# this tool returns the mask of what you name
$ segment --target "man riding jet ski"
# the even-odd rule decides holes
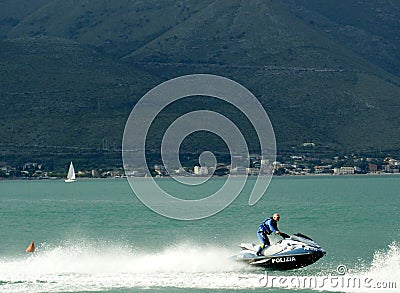
[[[289,238],[289,235],[279,231],[277,224],[280,218],[280,216],[278,213],[274,213],[272,217],[270,218],[266,218],[260,225],[257,232],[257,236],[261,243],[260,247],[257,251],[257,256],[261,256],[261,251],[269,246],[270,246],[270,242],[268,236],[269,235],[273,233],[277,233],[276,234],[281,236],[284,238]]]
[[[271,217],[264,220],[260,225],[257,231],[257,235],[262,245],[258,245],[246,243],[240,245],[243,249],[241,253],[234,257],[238,261],[242,261],[252,265],[276,269],[293,269],[303,267],[313,263],[325,255],[326,252],[315,242],[310,238],[302,234],[295,234],[290,236],[280,231],[279,230],[277,224],[280,218],[280,214],[276,213]],[[271,246],[268,236],[273,233],[282,236],[284,239]]]

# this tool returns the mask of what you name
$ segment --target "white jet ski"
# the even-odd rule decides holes
[[[257,256],[256,252],[260,246],[258,245],[247,243],[243,243],[239,246],[243,249],[239,254],[233,257],[237,261],[246,263],[250,265],[258,266],[278,270],[287,270],[305,267],[315,262],[327,253],[317,243],[310,238],[302,234],[298,233],[288,236],[290,237],[284,239],[273,245],[267,247],[262,250],[261,256]]]

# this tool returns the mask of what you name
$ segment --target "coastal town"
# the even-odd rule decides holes
[[[186,176],[200,177],[205,176],[225,176],[229,175],[238,176],[256,176],[260,174],[270,174],[272,168],[274,176],[341,175],[374,174],[400,174],[400,159],[394,158],[389,156],[382,158],[374,158],[358,156],[336,156],[330,159],[318,159],[301,155],[293,155],[274,162],[271,164],[258,155],[253,155],[245,159],[248,164],[247,166],[241,165],[234,166],[224,163],[219,163],[215,166],[210,167],[197,165],[193,166],[186,166],[178,168],[168,168],[162,164],[156,164],[149,168],[153,177]],[[47,170],[44,164],[37,162],[27,162],[20,166],[11,166],[4,164],[0,167],[0,179],[59,179],[65,177],[67,172],[67,165],[64,172]],[[122,166],[97,169],[83,169],[78,166],[76,168],[76,176],[79,178],[113,178],[136,177],[143,177],[147,176],[144,168],[138,168],[125,172]]]

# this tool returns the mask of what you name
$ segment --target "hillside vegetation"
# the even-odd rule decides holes
[[[206,73],[221,75],[239,82],[253,92],[263,105],[269,115],[276,134],[279,152],[298,150],[303,142],[314,142],[318,151],[327,149],[340,153],[382,151],[389,153],[400,153],[400,49],[399,33],[400,3],[392,1],[301,1],[168,1],[64,1],[60,0],[42,1],[15,0],[1,3],[0,24],[1,103],[0,150],[5,163],[42,160],[55,167],[72,159],[98,164],[120,164],[120,149],[125,122],[133,106],[148,90],[165,80],[185,74]],[[247,121],[234,109],[213,99],[198,97],[177,103],[162,112],[150,131],[149,152],[157,153],[163,132],[174,119],[190,110],[203,109],[217,110],[233,119],[246,134],[251,149],[257,151],[256,135]],[[227,147],[216,138],[206,134],[194,136],[183,144],[183,151],[195,153],[207,148],[225,152]]]

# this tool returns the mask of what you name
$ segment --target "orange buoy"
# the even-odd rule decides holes
[[[34,252],[35,251],[35,247],[34,242],[33,240],[26,250],[27,253]]]

